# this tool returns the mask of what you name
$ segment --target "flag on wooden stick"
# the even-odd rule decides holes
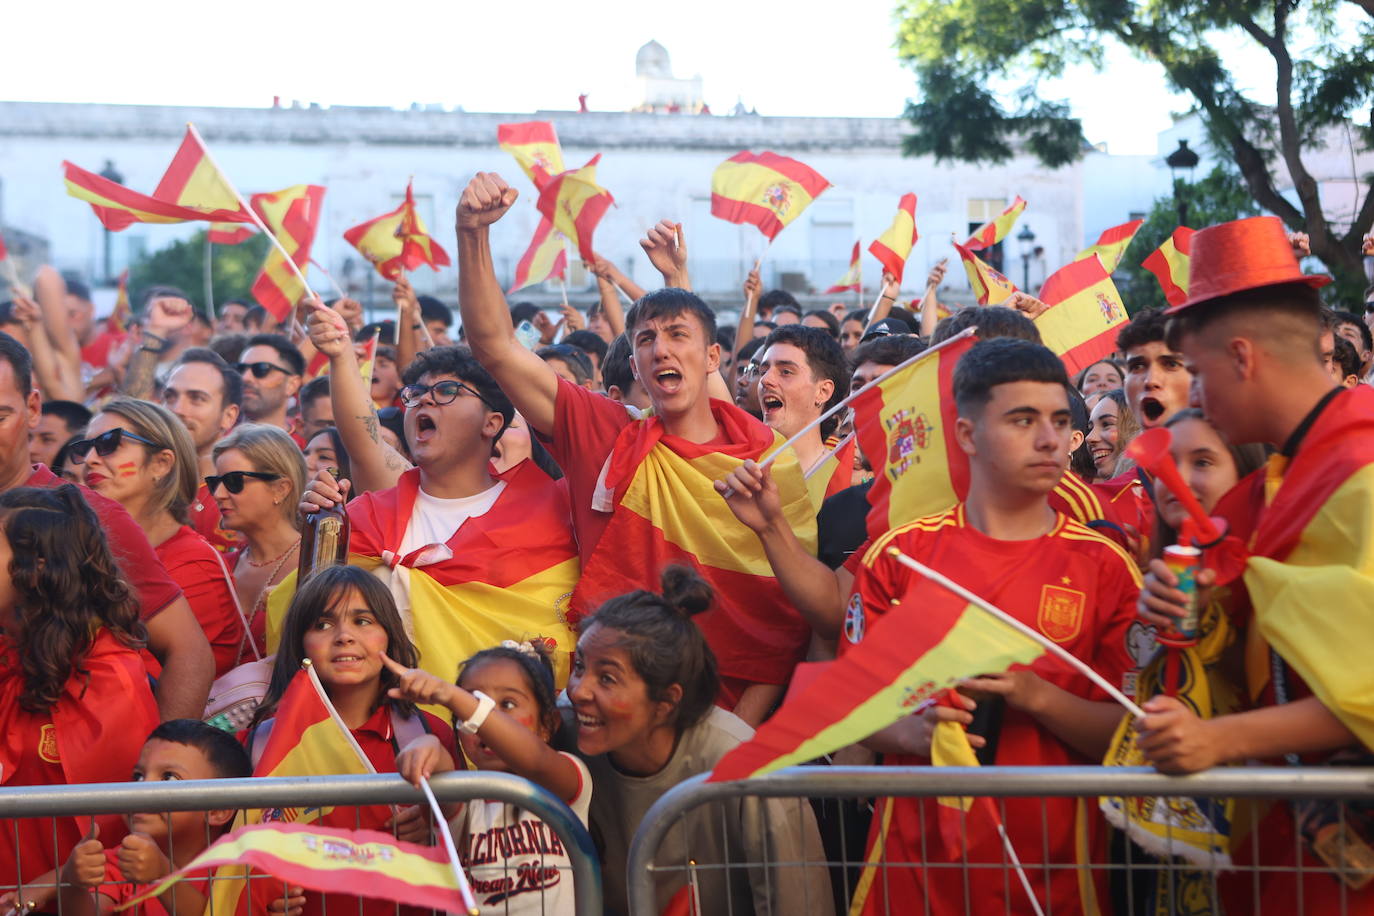
[[[974,231],[964,246],[971,251],[978,251],[991,247],[1005,238],[1028,204],[1018,195],[1004,211]]]
[[[415,205],[412,184],[408,182],[404,200],[395,210],[348,229],[343,237],[360,252],[378,271],[385,279],[395,281],[402,273],[426,264],[435,270],[450,263],[447,253],[428,234],[419,216]]]
[[[900,285],[902,279],[906,260],[919,237],[915,220],[917,198],[914,193],[906,193],[900,200],[898,210],[890,227],[869,246],[869,250],[882,264],[885,271],[893,276]]]
[[[831,185],[823,176],[801,162],[766,151],[758,155],[743,150],[715,169],[712,179],[711,213],[733,223],[755,225],[770,241],[809,206],[812,201]]]
[[[861,242],[857,240],[854,244],[848,269],[836,284],[825,290],[826,294],[854,291],[861,291]]]

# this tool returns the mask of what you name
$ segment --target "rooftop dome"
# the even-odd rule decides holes
[[[658,41],[651,40],[640,48],[636,55],[636,75],[640,77],[665,78],[671,78],[671,67],[669,53]]]

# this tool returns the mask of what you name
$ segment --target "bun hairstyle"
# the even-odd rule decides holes
[[[665,568],[661,575],[661,594],[640,590],[610,599],[581,624],[582,633],[594,625],[619,633],[616,645],[627,652],[635,672],[645,683],[649,699],[654,702],[669,701],[668,691],[675,684],[680,686],[682,693],[671,720],[679,734],[699,722],[709,711],[719,692],[720,684],[716,659],[699,628],[690,619],[708,609],[714,601],[714,593],[710,586],[690,568],[674,565]]]
[[[561,724],[560,715],[557,708],[557,691],[553,665],[547,645],[542,638],[535,636],[519,643],[507,639],[500,645],[479,651],[461,664],[455,684],[462,686],[463,675],[488,661],[497,660],[507,660],[516,664],[524,674],[539,709],[539,722],[546,730],[549,736],[556,734]]]

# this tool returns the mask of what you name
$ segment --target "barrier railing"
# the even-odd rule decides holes
[[[426,804],[423,793],[394,774],[288,778],[227,779],[18,787],[0,789],[0,830],[7,830],[10,819],[227,809]],[[535,814],[557,837],[569,856],[578,916],[599,916],[602,912],[601,867],[590,836],[575,814],[547,790],[515,775],[491,772],[463,772],[435,775],[430,784],[439,802],[498,801]]]
[[[903,798],[925,799],[919,805],[935,804],[938,797],[984,797],[1001,800],[1067,798],[1091,799],[1090,812],[1097,819],[1096,798],[1238,799],[1237,805],[1256,805],[1261,801],[1340,800],[1336,824],[1345,831],[1347,802],[1374,803],[1374,769],[1331,767],[1228,767],[1183,777],[1167,776],[1148,768],[1063,767],[875,767],[799,766],[750,780],[708,784],[708,773],[686,781],[664,794],[649,810],[630,844],[626,881],[630,916],[657,916],[663,906],[662,880],[688,887],[698,899],[702,876],[756,869],[759,864],[726,852],[726,862],[703,862],[691,847],[675,851],[672,862],[655,861],[667,836],[682,824],[680,835],[703,836],[700,825],[692,832],[686,827],[688,816],[701,818],[705,806],[732,804],[746,798],[817,800]],[[1009,844],[1001,862],[930,861],[923,838],[910,860],[883,859],[866,863],[877,868],[919,870],[926,878],[943,870],[961,869],[963,905],[947,900],[880,901],[866,913],[1037,912],[1055,872],[1087,868],[1089,872],[1115,872],[1115,879],[1136,882],[1142,874],[1166,874],[1166,893],[1175,893],[1173,871],[1198,873],[1198,866],[1131,852],[1132,843],[1124,842],[1125,860],[1087,865],[1016,859]],[[1301,845],[1295,834],[1296,867],[1232,866],[1233,871],[1249,872],[1259,899],[1260,879],[1282,873],[1296,878],[1298,905],[1293,909],[1264,907],[1263,912],[1374,912],[1374,904],[1354,903],[1374,895],[1374,860],[1359,857],[1332,867],[1304,866]],[[766,874],[771,886],[786,885],[788,866],[798,875],[821,866],[829,867],[835,889],[833,906],[844,913],[855,890],[852,869],[865,864],[861,830],[857,858],[827,843],[826,861],[770,862]],[[1326,880],[1337,905],[1311,903],[1312,909],[1302,907],[1303,881]],[[721,900],[694,899],[691,913],[738,912],[731,897]],[[1145,913],[1135,905],[1136,888],[1114,901],[1117,913]],[[1044,816],[1036,829],[1046,837],[1073,828]],[[799,800],[795,817],[810,818],[811,806]],[[1060,900],[1044,912],[1069,912]],[[830,912],[831,900],[811,911]],[[1209,877],[1202,893],[1216,893]],[[1004,891],[1001,903],[992,904],[997,891]]]

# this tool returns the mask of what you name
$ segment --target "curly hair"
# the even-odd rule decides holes
[[[13,552],[8,572],[15,594],[14,614],[19,632],[11,637],[18,646],[24,684],[19,700],[21,707],[31,712],[45,712],[57,701],[70,677],[89,673],[81,666],[99,627],[105,627],[121,642],[134,650],[145,647],[147,638],[135,594],[118,567],[95,514],[76,485],[66,484],[55,488],[23,487],[0,493],[0,523]]]

